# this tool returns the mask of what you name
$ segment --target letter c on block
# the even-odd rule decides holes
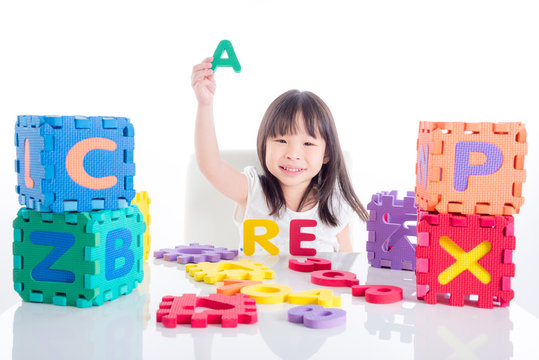
[[[97,189],[97,190],[109,188],[115,186],[117,182],[117,178],[114,176],[110,176],[99,178],[90,176],[85,170],[83,165],[85,156],[92,150],[104,150],[113,151],[117,149],[117,144],[112,140],[105,138],[96,138],[98,137],[85,139],[75,144],[69,151],[66,157],[66,168],[68,173],[72,180],[81,186],[91,189]]]

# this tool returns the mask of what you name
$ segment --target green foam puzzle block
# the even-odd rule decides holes
[[[14,288],[24,301],[83,307],[102,305],[104,301],[110,301],[130,292],[143,280],[143,236],[146,226],[143,220],[143,216],[136,206],[121,209],[74,213],[42,213],[22,207],[13,223],[14,231],[13,253],[14,259],[14,268],[13,272]]]

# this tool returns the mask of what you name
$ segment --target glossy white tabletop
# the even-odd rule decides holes
[[[539,358],[539,320],[518,305],[518,299],[513,300],[509,308],[480,309],[469,305],[459,308],[441,304],[429,305],[415,298],[415,276],[412,272],[370,268],[367,263],[365,254],[352,253],[348,254],[317,254],[332,261],[333,269],[350,271],[357,274],[361,284],[376,284],[395,285],[403,288],[404,301],[387,305],[367,304],[364,298],[352,297],[350,288],[329,288],[342,297],[342,307],[347,313],[346,324],[336,328],[317,330],[287,322],[287,311],[297,304],[258,305],[258,323],[249,325],[239,324],[237,328],[223,328],[219,325],[210,325],[202,329],[194,329],[187,325],[179,325],[175,329],[165,328],[154,319],[162,296],[189,293],[205,295],[215,292],[217,286],[196,281],[186,273],[184,265],[153,259],[147,260],[144,282],[132,293],[98,307],[83,309],[21,302],[0,315],[1,340],[0,359],[31,359],[35,360],[56,359],[230,359],[351,359],[376,357],[380,359],[533,359]],[[288,270],[288,256],[251,257],[275,271],[275,278],[264,282],[288,285],[296,292],[322,287],[310,283],[310,274]]]

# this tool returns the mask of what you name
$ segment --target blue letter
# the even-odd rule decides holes
[[[51,266],[74,245],[75,239],[74,235],[70,233],[39,231],[35,231],[30,234],[30,242],[37,245],[54,246],[53,250],[32,270],[32,276],[34,280],[39,281],[59,282],[72,283],[75,279],[74,273],[70,271],[51,269]]]
[[[131,232],[127,229],[123,228],[110,231],[107,235],[106,242],[105,277],[107,281],[122,277],[130,272],[134,263],[134,253],[129,249],[132,239]],[[124,264],[117,269],[116,266],[116,260],[121,258],[125,259]],[[116,249],[116,244],[117,240],[122,240],[122,246]]]

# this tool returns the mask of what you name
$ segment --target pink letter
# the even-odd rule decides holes
[[[302,233],[301,230],[302,227],[315,227],[317,224],[316,220],[299,219],[295,219],[290,222],[289,250],[291,255],[298,256],[313,256],[317,254],[316,249],[312,248],[301,248],[301,241],[313,241],[317,238],[314,234],[306,233]]]

